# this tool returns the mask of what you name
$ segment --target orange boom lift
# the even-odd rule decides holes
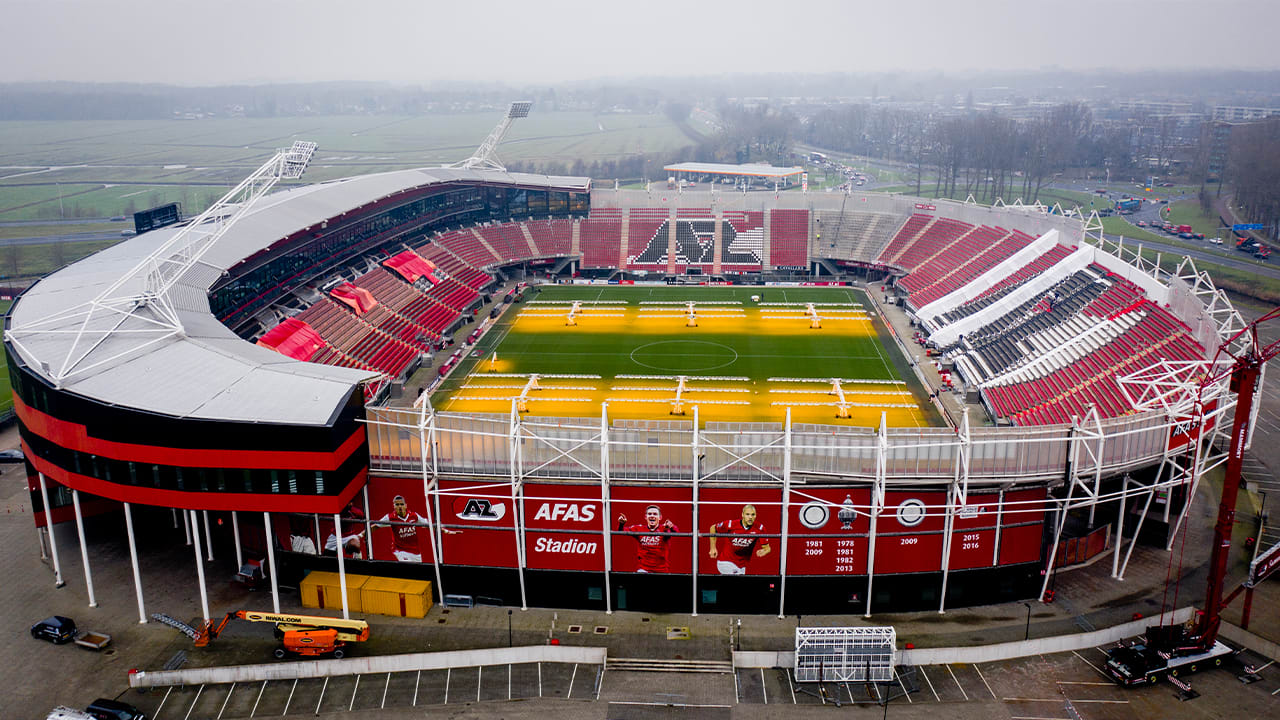
[[[195,646],[204,647],[218,637],[232,617],[252,622],[273,622],[275,635],[283,643],[273,652],[278,659],[290,654],[307,657],[329,655],[335,658],[343,658],[345,645],[352,642],[365,642],[369,636],[369,626],[365,620],[350,620],[331,617],[282,614],[240,610],[230,612],[215,626],[211,621],[195,636]]]

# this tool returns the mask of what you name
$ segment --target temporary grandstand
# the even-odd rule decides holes
[[[1189,486],[1220,458],[1208,446],[1233,408],[1229,393],[1216,395],[1211,420],[1190,433],[1186,406],[1157,402],[1141,391],[1140,370],[1162,366],[1187,383],[1242,323],[1222,293],[1187,260],[1169,274],[1102,236],[1098,225],[1031,207],[994,208],[881,194],[685,192],[658,200],[645,191],[592,191],[590,179],[511,173],[478,160],[469,166],[398,171],[257,194],[188,223],[149,232],[43,278],[19,298],[7,318],[5,341],[38,525],[81,517],[81,494],[98,512],[143,507],[229,514],[240,546],[267,558],[273,582],[318,566],[433,578],[436,594],[478,595],[517,605],[797,613],[943,608],[1034,596],[1045,589],[1071,511],[1109,512],[1121,526],[1136,505],[1167,497],[1165,522],[1170,530],[1184,517]],[[793,423],[782,398],[773,422],[708,422],[683,397],[709,378],[666,376],[652,418],[614,418],[607,403],[561,417],[529,416],[509,391],[510,413],[437,412],[428,395],[400,400],[395,391],[449,335],[470,323],[485,294],[520,277],[604,284],[641,270],[657,280],[741,283],[862,282],[875,304],[900,301],[974,403],[948,428]],[[736,574],[713,561],[711,525],[745,521],[749,513],[769,549]],[[655,504],[677,525],[662,572],[637,569],[636,525]],[[406,553],[374,519],[399,495],[420,515],[407,531],[420,562],[395,562]],[[364,526],[362,556],[324,555],[328,535]],[[832,397],[809,401],[840,407],[844,381],[824,378]],[[528,405],[535,377],[512,379]],[[744,395],[749,385],[727,374],[725,390]],[[836,315],[812,306],[798,322]],[[1117,544],[1133,534],[1107,525]]]

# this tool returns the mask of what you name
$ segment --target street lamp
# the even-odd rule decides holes
[[[1024,635],[1024,640],[1029,640],[1029,626],[1031,615],[1031,606],[1028,601],[1020,603],[1025,606],[1027,610],[1026,621],[1026,629]]]
[[[508,625],[509,647],[513,647],[512,622],[512,610],[508,608]]]

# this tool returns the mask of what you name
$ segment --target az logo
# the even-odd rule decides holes
[[[493,504],[487,499],[468,498],[455,501],[456,516],[462,519],[489,522],[495,522],[501,520],[505,515],[506,508],[504,503]]]

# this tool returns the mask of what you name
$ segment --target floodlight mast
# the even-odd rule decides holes
[[[449,167],[468,169],[487,169],[505,172],[505,168],[495,154],[496,148],[502,141],[513,120],[527,117],[532,105],[532,101],[516,101],[511,103],[505,116],[495,127],[484,141],[470,157]]]
[[[260,198],[266,195],[280,179],[296,179],[303,174],[317,146],[313,142],[296,141],[290,148],[280,150],[262,166],[89,301],[63,311],[9,329],[10,340],[22,348],[22,339],[28,335],[53,333],[74,334],[74,339],[60,363],[48,369],[58,387],[72,374],[86,371],[171,337],[184,335],[185,330],[170,297],[172,288],[232,226],[246,215]],[[107,337],[135,336],[137,342],[107,356],[90,361],[90,357]]]

